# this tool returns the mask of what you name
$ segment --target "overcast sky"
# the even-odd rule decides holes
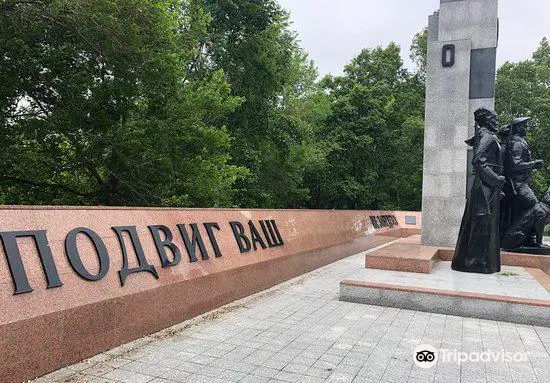
[[[344,66],[364,48],[387,44],[393,41],[402,46],[402,54],[406,67],[413,67],[409,57],[409,49],[413,36],[427,24],[428,16],[439,8],[440,0],[279,0],[280,5],[292,14],[293,29],[297,31],[303,48],[307,51],[318,67],[321,75],[329,73],[341,74]],[[499,0],[500,33],[497,62],[499,66],[506,61],[517,61],[530,58],[532,54],[544,36],[550,38],[550,0]]]

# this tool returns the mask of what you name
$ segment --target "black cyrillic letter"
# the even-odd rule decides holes
[[[241,223],[237,221],[231,221],[230,224],[235,238],[239,247],[240,253],[245,253],[250,251],[251,247],[251,243],[244,233],[245,229]]]
[[[278,241],[277,245],[280,246],[284,245],[284,242],[279,231],[276,223],[275,220],[271,220],[272,225],[276,235],[278,239]]]
[[[206,249],[201,235],[197,223],[193,223],[189,225],[192,230],[192,238],[191,241],[184,224],[178,224],[177,226],[183,238],[186,249],[189,256],[190,262],[197,262],[196,249],[197,243],[203,259],[204,260],[210,259],[208,253]]]
[[[370,216],[370,218],[373,228],[377,229],[379,228],[378,225],[377,221],[375,216]]]
[[[112,227],[118,238],[121,247],[123,258],[123,265],[119,273],[121,284],[123,286],[128,275],[143,271],[151,273],[157,280],[159,277],[154,266],[148,264],[141,244],[135,226],[123,226],[121,227]],[[134,251],[138,260],[138,267],[132,268],[128,268],[128,256],[123,235],[126,231],[130,236]]]
[[[273,224],[274,221],[272,220],[266,220],[265,223],[271,235],[271,238],[273,242],[273,247],[281,246],[283,243],[280,242],[277,237],[279,236],[275,233],[275,232]]]
[[[269,221],[267,221],[259,220],[260,224],[268,245],[270,248],[275,247],[277,246],[274,241],[275,241],[275,236],[269,224]],[[269,231],[268,233],[268,229],[269,227]]]
[[[46,230],[38,230],[34,231],[0,232],[0,238],[2,242],[10,270],[15,290],[14,295],[26,293],[33,291],[28,281],[17,243],[17,238],[22,237],[33,237],[47,281],[47,288],[59,287],[63,285],[60,280],[46,234]]]
[[[175,266],[181,262],[181,253],[179,249],[172,241],[173,237],[172,233],[169,228],[163,225],[152,225],[148,226],[153,238],[162,263],[162,267],[168,267]],[[169,247],[173,255],[173,260],[171,261],[168,259],[165,248]],[[163,241],[159,233],[161,231],[162,231],[165,239]]]
[[[266,249],[266,247],[265,242],[264,242],[252,221],[250,220],[248,223],[251,234],[251,238],[253,247],[254,250],[258,250],[257,249],[256,243],[259,243],[262,248],[262,249]]]
[[[81,227],[73,230],[66,235],[65,245],[65,249],[67,257],[71,266],[76,273],[85,280],[94,281],[101,280],[108,272],[110,265],[108,253],[104,243],[97,233],[87,228]],[[99,270],[97,275],[92,274],[86,269],[81,260],[77,245],[77,237],[79,233],[85,234],[92,242],[99,260]]]
[[[219,232],[220,228],[218,224],[218,223],[213,222],[215,223],[204,223],[205,228],[207,232],[210,242],[214,250],[216,258],[217,257],[221,257],[222,255],[212,229],[213,228],[217,229]]]

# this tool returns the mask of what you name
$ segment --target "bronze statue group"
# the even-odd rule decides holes
[[[452,263],[452,270],[490,274],[500,272],[500,249],[531,253],[549,253],[542,243],[544,229],[550,218],[550,188],[540,203],[530,187],[533,171],[543,167],[543,160],[533,160],[530,148],[525,140],[530,117],[517,118],[500,129],[497,114],[490,109],[480,108],[474,112],[475,124],[475,135],[465,142],[473,148],[472,164],[474,172],[473,183],[469,192]]]

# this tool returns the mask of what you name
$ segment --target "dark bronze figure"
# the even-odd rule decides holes
[[[479,108],[474,114],[476,124],[474,137],[465,142],[474,148],[472,163],[475,174],[473,185],[469,194],[452,263],[453,270],[468,272],[474,272],[490,274],[500,271],[500,257],[499,212],[501,193],[506,178],[502,175],[503,169],[503,153],[499,142],[495,135],[498,125],[498,117],[494,111],[484,108]]]
[[[530,187],[532,176],[532,170],[543,168],[543,160],[533,160],[531,151],[525,139],[527,133],[529,117],[521,117],[515,119],[509,124],[503,127],[500,132],[504,146],[505,157],[504,164],[504,174],[506,177],[506,183],[504,189],[506,196],[501,203],[501,220],[500,229],[503,240],[513,225],[523,218],[525,214],[537,204],[538,200]],[[534,237],[525,237],[525,243],[515,247],[526,246],[534,246],[536,241]]]
[[[530,209],[520,219],[515,222],[504,236],[501,244],[502,248],[512,250],[525,246],[526,242],[533,248],[545,249],[542,243],[544,229],[550,220],[550,189],[548,189],[542,201],[538,202]],[[534,239],[534,243],[529,243],[533,237]]]

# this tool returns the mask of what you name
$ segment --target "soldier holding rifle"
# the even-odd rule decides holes
[[[506,236],[512,225],[522,219],[526,213],[536,205],[538,201],[530,186],[532,178],[532,171],[537,170],[542,168],[545,163],[541,160],[533,160],[531,151],[525,139],[527,134],[529,117],[522,117],[514,119],[510,124],[505,126],[501,129],[500,133],[505,143],[505,151],[504,172],[507,182],[505,188],[506,198],[503,199],[501,207],[501,224],[500,226],[502,238]],[[529,236],[525,241],[524,246],[535,246],[536,242],[533,236]]]

